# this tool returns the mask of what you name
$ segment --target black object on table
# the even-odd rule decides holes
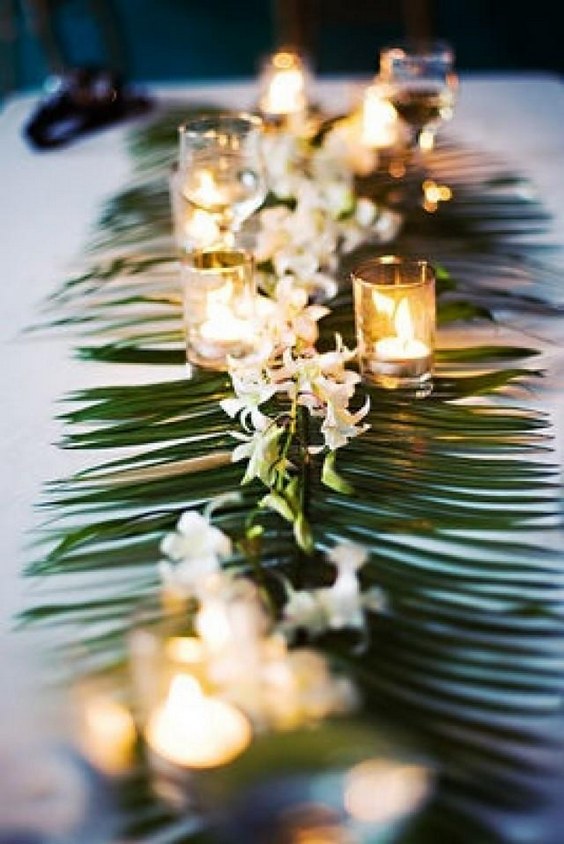
[[[24,127],[24,134],[34,148],[45,149],[62,146],[85,134],[147,111],[151,106],[151,101],[147,96],[124,84],[117,74],[107,69],[85,67],[72,69],[59,76],[51,77],[47,82],[45,95]]]

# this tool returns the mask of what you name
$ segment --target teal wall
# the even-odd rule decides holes
[[[128,78],[136,80],[197,79],[251,76],[256,72],[259,59],[274,46],[272,3],[268,0],[113,0],[116,22],[122,44],[125,70]],[[535,0],[533,14],[529,5],[507,0],[435,0],[436,31],[455,45],[460,69],[545,69],[560,72],[564,69],[564,51],[561,46],[563,0]],[[375,71],[379,46],[390,39],[399,36],[399,32],[352,24],[322,31],[317,66],[319,71],[331,73]],[[71,63],[104,62],[97,31],[88,14],[86,0],[65,0],[62,4],[61,31],[70,49]],[[40,51],[30,38],[20,20],[16,74],[19,87],[39,85],[48,70]]]

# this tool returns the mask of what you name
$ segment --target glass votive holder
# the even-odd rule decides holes
[[[240,358],[252,353],[255,345],[255,312],[256,296],[253,260],[251,255],[245,250],[221,248],[193,251],[181,259],[181,281],[183,292],[187,361],[200,367],[226,371],[229,357]]]
[[[432,390],[433,354],[436,315],[435,294],[435,272],[426,260],[405,259],[394,256],[384,256],[363,261],[352,273],[355,315],[360,373],[366,382],[389,389],[408,391],[418,397],[429,395]]]
[[[133,768],[135,760],[137,737],[136,725],[130,708],[131,703],[128,685],[123,678],[95,674],[81,679],[73,688],[74,717],[77,747],[95,768],[111,778],[124,776]]]
[[[203,209],[196,207],[187,200],[182,191],[182,174],[178,167],[174,166],[170,172],[169,185],[174,240],[177,248],[181,254],[200,249],[219,248],[222,242],[222,237],[220,229],[214,216]]]
[[[259,82],[259,109],[266,121],[267,125],[289,130],[298,129],[305,123],[308,109],[308,89],[310,85],[310,71],[307,63],[297,50],[290,47],[284,47],[269,56],[261,63]]]
[[[283,733],[266,733],[257,737],[247,753],[235,760],[231,768],[217,771],[211,777],[204,772],[201,787],[208,804],[215,807],[215,821],[220,833],[220,839],[228,844],[250,840],[255,844],[314,842],[337,844],[371,844],[404,840],[432,796],[435,775],[429,760],[393,736],[386,725],[386,732],[356,720],[320,722],[316,727]]]
[[[194,635],[188,614],[185,610],[160,621],[148,620],[136,627],[130,637],[130,661],[136,701],[136,711],[154,792],[173,808],[183,811],[189,808],[201,808],[197,785],[197,772],[216,769],[226,765],[246,750],[252,739],[252,724],[239,708],[217,696],[208,676],[208,656],[204,640]]]

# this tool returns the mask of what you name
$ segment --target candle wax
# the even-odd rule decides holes
[[[394,362],[409,361],[428,358],[430,354],[430,350],[426,344],[419,340],[414,338],[404,338],[396,336],[390,336],[379,340],[375,345],[375,351],[376,357],[380,360]]]

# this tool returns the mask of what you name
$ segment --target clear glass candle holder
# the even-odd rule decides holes
[[[264,59],[261,64],[259,79],[259,108],[268,127],[276,127],[286,130],[298,130],[303,127],[306,121],[309,103],[308,99],[311,75],[308,63],[298,51],[291,47],[284,47]]]
[[[219,248],[221,249],[197,250],[188,254],[181,260],[181,281],[183,290],[187,361],[200,367],[218,370],[227,370],[229,357],[240,358],[253,353],[256,341],[255,313],[256,295],[252,256],[244,250]]]
[[[234,112],[221,114],[205,114],[192,118],[179,127],[179,164],[177,182],[182,201],[200,213],[208,215],[218,228],[221,242],[228,247],[233,245],[236,234],[244,223],[261,205],[267,194],[266,172],[262,153],[263,123],[259,116]]]
[[[130,662],[136,703],[135,707],[154,792],[175,809],[183,812],[188,808],[203,810],[197,784],[197,775],[206,770],[214,770],[229,764],[247,749],[252,739],[252,728],[249,719],[237,706],[219,696],[211,677],[209,642],[195,632],[187,606],[182,610],[159,619],[154,615],[140,620],[130,636]]]
[[[394,256],[385,256],[364,261],[352,272],[356,328],[360,371],[364,381],[384,388],[411,391],[418,397],[427,396],[432,390],[434,333],[436,321],[435,288],[435,273],[428,261],[405,259]]]

